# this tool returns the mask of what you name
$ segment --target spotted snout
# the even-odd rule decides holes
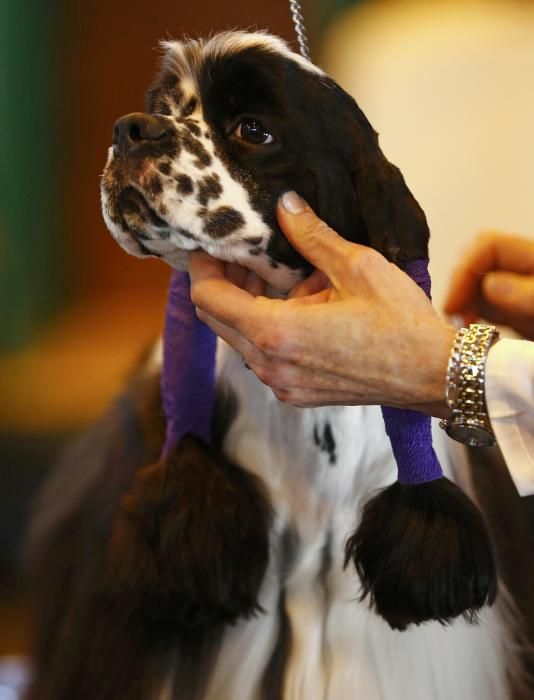
[[[104,216],[112,235],[125,250],[140,257],[157,256],[179,269],[187,268],[187,251],[202,249],[222,260],[238,262],[255,271],[280,290],[287,290],[302,277],[301,270],[278,263],[271,254],[270,243],[273,236],[274,216],[274,201],[269,192],[261,190],[251,173],[230,156],[229,145],[214,125],[206,121],[199,102],[195,102],[196,108],[175,114],[134,113],[123,116],[114,124],[112,142],[102,180],[102,197]]]

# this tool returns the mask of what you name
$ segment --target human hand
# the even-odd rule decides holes
[[[475,241],[462,258],[453,275],[445,307],[446,313],[461,315],[466,325],[482,318],[491,322],[509,326],[526,338],[534,339],[534,241],[500,233],[483,233]]]
[[[268,299],[262,295],[262,284],[255,275],[230,267],[202,252],[190,254],[191,292],[200,318],[241,354],[245,361],[263,382],[272,387],[278,399],[303,407],[332,404],[348,405],[377,404],[410,408],[442,416],[448,413],[444,399],[446,367],[455,331],[438,317],[423,291],[403,272],[373,249],[347,242],[325,224],[297,197],[285,194],[276,210],[279,224],[292,245],[316,267],[317,271],[295,288],[288,299]]]

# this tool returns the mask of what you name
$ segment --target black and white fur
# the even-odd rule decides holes
[[[334,407],[302,410],[278,401],[226,345],[219,343],[213,452],[186,440],[175,462],[158,463],[164,429],[159,394],[160,352],[158,348],[106,419],[79,445],[47,486],[33,529],[43,603],[32,700],[386,700],[502,700],[511,697],[507,677],[513,667],[512,635],[502,604],[482,611],[478,627],[459,619],[447,628],[433,622],[401,632],[391,630],[358,596],[359,584],[354,570],[343,568],[344,546],[360,504],[395,479],[395,464],[378,407]],[[425,256],[428,236],[425,219],[399,173],[381,154],[375,134],[354,101],[323,73],[268,34],[231,32],[203,41],[167,42],[159,77],[148,94],[147,113],[130,115],[118,121],[102,184],[103,213],[115,238],[129,253],[159,256],[176,268],[186,267],[186,251],[200,248],[223,260],[239,262],[263,276],[277,291],[285,292],[310,269],[288,245],[273,217],[279,194],[293,188],[308,200],[318,214],[349,240],[371,244],[397,263]],[[258,121],[272,140],[261,144],[243,140],[243,118]],[[439,435],[437,448],[447,475],[469,488],[465,474],[454,472]]]

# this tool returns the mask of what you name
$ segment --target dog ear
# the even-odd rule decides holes
[[[380,149],[378,136],[357,104],[351,99],[353,120],[352,129],[352,181],[360,215],[365,228],[367,244],[376,249],[391,261],[400,264],[404,262],[428,257],[429,230],[424,212],[407,186],[400,170],[388,161]]]
[[[161,641],[167,638],[183,646],[201,639],[204,634],[222,624],[234,624],[239,618],[249,618],[261,610],[258,600],[259,591],[268,564],[271,508],[261,483],[251,474],[229,462],[216,450],[192,435],[185,435],[168,457],[138,472],[116,515],[105,564],[103,593],[125,619],[141,623],[147,634]]]
[[[386,159],[380,148],[377,134],[353,98],[333,81],[324,81],[320,98],[322,102],[329,105],[327,121],[320,121],[323,137],[329,140],[328,154],[322,154],[326,162],[315,162],[316,192],[316,212],[347,240],[368,245],[379,251],[389,260],[402,266],[404,262],[428,257],[429,230],[424,212],[408,188],[400,171]],[[318,111],[319,121],[325,109]]]

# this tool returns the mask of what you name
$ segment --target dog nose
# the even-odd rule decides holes
[[[165,119],[161,117],[142,113],[133,113],[122,117],[117,120],[113,128],[113,138],[112,143],[115,156],[125,156],[134,148],[144,143],[157,141],[163,138],[168,132],[168,125]]]

